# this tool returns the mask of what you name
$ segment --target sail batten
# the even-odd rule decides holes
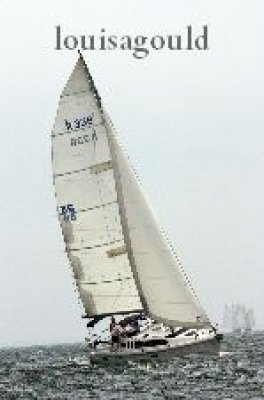
[[[120,243],[124,240],[121,239],[119,240],[117,240],[110,242],[96,245],[96,244],[93,246],[88,246],[80,248],[66,248],[68,249],[72,252],[76,252],[84,250],[91,250],[93,249],[106,247],[110,245],[117,244],[115,243]]]
[[[133,279],[130,277],[124,277],[123,279],[119,278],[107,281],[103,281],[103,280],[96,282],[89,282],[83,281],[85,282],[80,282],[81,284],[94,285],[98,285],[103,284],[112,283],[116,281],[123,281]]]

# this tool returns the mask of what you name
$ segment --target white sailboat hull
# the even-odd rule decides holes
[[[168,344],[164,345],[149,347],[144,347],[133,349],[121,348],[117,350],[111,350],[110,346],[90,352],[90,360],[91,364],[102,363],[106,364],[111,362],[116,363],[130,361],[138,362],[154,360],[165,361],[176,357],[180,357],[191,354],[203,354],[218,355],[220,351],[220,339],[216,336],[193,340],[183,341],[168,340]]]

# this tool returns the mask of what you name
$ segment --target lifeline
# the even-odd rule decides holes
[[[201,32],[194,32],[194,28],[190,25],[186,26],[184,33],[175,35],[154,35],[150,37],[141,35],[136,36],[126,35],[119,36],[117,35],[107,35],[104,28],[101,29],[99,35],[67,35],[63,33],[60,25],[55,26],[56,32],[56,41],[55,50],[64,50],[62,49],[73,50],[78,49],[83,51],[88,50],[112,50],[132,51],[133,58],[144,59],[149,55],[151,50],[158,51],[163,50],[163,49],[172,51],[179,50],[208,50],[209,48],[208,42],[209,32],[208,25],[202,26]]]

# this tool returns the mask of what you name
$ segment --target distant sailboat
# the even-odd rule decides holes
[[[253,330],[255,326],[255,321],[254,312],[252,308],[250,308],[246,310],[245,317],[245,333],[252,333]]]
[[[194,352],[217,353],[222,336],[216,333],[198,300],[171,246],[160,229],[126,156],[117,138],[110,120],[103,107],[94,83],[81,54],[61,95],[52,135],[52,160],[54,183],[56,192],[58,215],[64,238],[66,250],[74,276],[78,291],[88,319],[88,328],[93,330],[95,325],[100,321],[114,315],[123,321],[123,326],[136,319],[142,326],[131,337],[122,336],[120,346],[113,352],[110,344],[97,340],[91,355],[92,361],[111,360],[118,357],[132,359],[155,357],[164,358]]]
[[[235,334],[249,333],[253,330],[255,323],[254,317],[254,313],[252,308],[248,308],[244,305],[234,302],[230,305],[225,305],[223,321],[224,326],[227,331],[230,331]]]

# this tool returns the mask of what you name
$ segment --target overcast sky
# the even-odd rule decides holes
[[[76,61],[76,52],[55,50],[55,26],[60,25],[66,34],[99,34],[101,27],[109,34],[151,35],[184,33],[186,25],[192,25],[198,33],[205,24],[209,25],[209,51],[153,51],[143,60],[138,60],[128,51],[85,51],[84,55],[105,105],[129,153],[163,227],[167,230],[181,260],[212,320],[221,323],[224,304],[238,301],[254,308],[258,329],[264,328],[263,295],[263,273],[264,200],[263,177],[264,84],[263,25],[264,6],[262,0],[205,0],[171,1],[135,0],[128,2],[118,0],[96,1],[84,0],[66,1],[0,0],[1,87],[1,125],[0,168],[1,190],[0,345],[10,345],[78,341],[83,341],[85,336],[85,322],[80,318],[83,311],[76,296],[57,218],[50,158],[50,134],[55,116],[59,95]]]

